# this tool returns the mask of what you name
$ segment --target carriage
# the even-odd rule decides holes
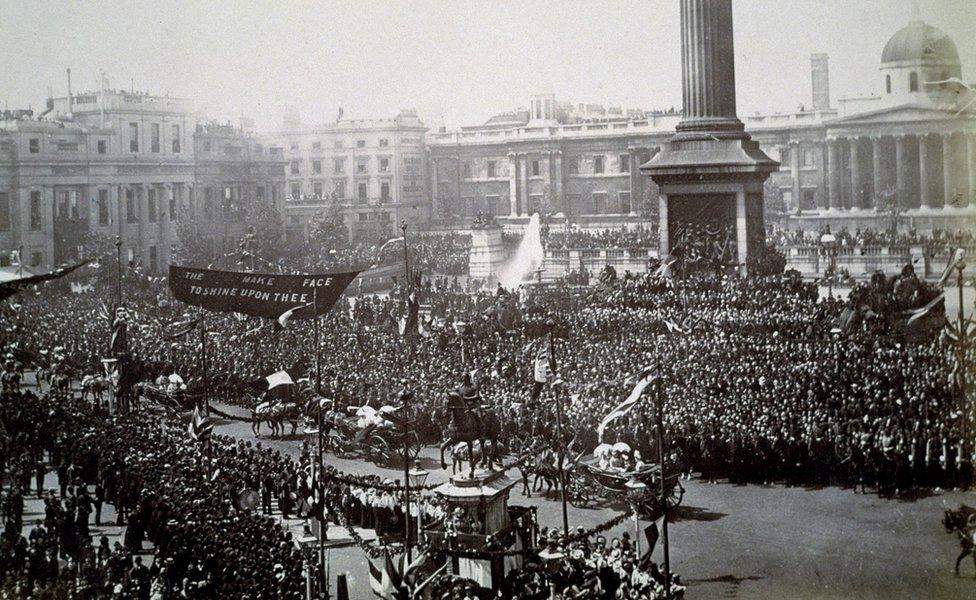
[[[584,508],[597,503],[627,500],[631,489],[627,483],[634,481],[644,484],[645,488],[639,499],[638,512],[643,515],[656,515],[660,513],[664,499],[670,509],[680,505],[683,499],[684,489],[679,480],[678,472],[665,476],[663,497],[661,491],[661,469],[659,464],[648,464],[632,471],[617,471],[600,468],[596,457],[578,461],[570,471],[566,482],[568,499],[574,507]]]
[[[324,447],[338,456],[359,455],[376,464],[390,466],[403,464],[403,452],[404,440],[401,432],[388,421],[372,418],[364,419],[362,415],[352,417],[337,411],[328,411],[325,415]],[[410,431],[408,435],[408,460],[413,463],[423,446],[416,432]]]
[[[192,409],[195,404],[194,398],[187,394],[185,386],[175,386],[168,383],[160,385],[154,382],[141,382],[134,385],[133,389],[137,397],[145,399],[154,405],[170,411],[184,412]]]

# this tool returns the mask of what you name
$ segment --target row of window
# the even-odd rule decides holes
[[[340,150],[344,149],[344,140],[338,139],[333,141],[333,149]],[[322,151],[322,145],[321,141],[314,141],[310,146],[311,151]],[[290,152],[297,152],[301,150],[300,144],[297,142],[291,142],[289,148]],[[380,138],[377,143],[378,147],[389,147],[389,138]],[[365,148],[368,142],[364,139],[358,139],[355,143],[355,148]]]
[[[563,208],[568,212],[591,215],[608,214],[626,214],[631,212],[631,193],[627,191],[620,191],[615,193],[603,192],[592,192],[589,196],[573,195],[567,195],[567,206]],[[498,195],[486,195],[482,198],[463,197],[459,206],[460,214],[468,216],[473,216],[480,212],[490,215],[500,216],[509,214],[510,210],[509,198],[503,198]],[[524,207],[521,212],[530,214],[541,210],[543,201],[543,194],[529,194],[528,199],[528,207]]]
[[[781,168],[789,167],[798,156],[801,162],[799,166],[803,168],[811,168],[815,167],[815,149],[807,147],[799,148],[799,152],[794,152],[792,148],[787,147],[780,150],[780,160]]]
[[[369,165],[370,159],[366,157],[356,159],[356,174],[369,174]],[[391,173],[391,163],[389,157],[380,157],[378,160],[378,173]],[[345,174],[345,158],[335,158],[333,161],[333,174],[337,175],[341,175]],[[289,164],[289,175],[300,175],[302,170],[302,160],[292,160]],[[311,173],[315,175],[319,175],[323,173],[322,165],[322,161],[318,159],[311,160]]]
[[[592,169],[591,174],[609,174],[607,155],[592,155]],[[630,163],[631,159],[630,154],[619,154],[616,173],[623,174],[630,173],[631,167]],[[542,160],[534,159],[527,163],[529,177],[542,177],[543,169]],[[572,156],[566,158],[566,167],[569,175],[580,175],[580,164],[579,157]],[[486,164],[485,178],[491,179],[499,177],[498,164],[496,160],[488,160]],[[473,167],[471,162],[463,162],[462,167],[462,178],[469,179],[473,178]]]
[[[156,188],[150,187],[146,190],[145,217],[148,223],[157,223],[162,219],[175,221],[179,212],[179,205],[175,190],[171,191],[168,199],[163,199]],[[78,190],[57,190],[55,194],[54,219],[76,220],[81,218]],[[29,230],[34,231],[42,231],[44,222],[44,208],[41,191],[36,190],[29,193]],[[109,189],[98,189],[97,197],[93,200],[99,226],[108,226],[111,222]],[[123,197],[124,217],[126,223],[138,223],[142,218],[134,189],[125,189]],[[9,192],[0,192],[0,231],[9,231],[12,225],[11,208],[11,200]],[[214,220],[216,213],[216,199],[213,188],[207,186],[204,190],[204,215],[207,220]],[[229,212],[231,204],[231,188],[224,188],[224,210]],[[265,186],[256,186],[256,199],[262,202],[265,198]],[[277,189],[272,186],[273,201],[277,201]],[[193,213],[193,201],[190,197],[188,209]],[[389,192],[388,188],[383,191],[388,199]]]
[[[317,181],[312,183],[312,197],[324,198],[328,195],[332,195],[341,200],[346,199],[346,184],[345,180],[335,180],[333,184],[332,190],[327,194],[323,183]],[[356,187],[356,199],[360,202],[367,202],[369,198],[369,187],[367,182],[359,182]],[[391,186],[390,182],[384,181],[380,183],[380,202],[389,202],[391,198]],[[298,198],[302,196],[302,188],[300,182],[293,182],[290,187],[291,197]]]
[[[150,126],[150,133],[149,150],[153,153],[161,153],[161,125],[153,122]],[[131,122],[129,126],[129,152],[139,152],[140,146],[139,123]],[[175,154],[181,153],[180,124],[171,124],[171,151]],[[56,148],[61,151],[78,151],[79,147],[77,142],[57,141]],[[41,150],[40,138],[28,138],[28,149],[30,154],[38,154]],[[96,140],[96,154],[107,154],[107,140]]]

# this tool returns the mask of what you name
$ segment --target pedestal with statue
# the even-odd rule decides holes
[[[506,262],[508,255],[502,239],[502,228],[495,223],[486,219],[480,219],[471,230],[471,245],[469,251],[469,273],[470,277],[484,280],[489,286],[497,280],[497,275],[502,266]]]

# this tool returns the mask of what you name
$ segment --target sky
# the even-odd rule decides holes
[[[681,108],[678,0],[611,1],[535,0],[481,2],[476,0],[232,1],[227,0],[71,2],[0,0],[0,38],[6,51],[0,55],[0,104],[10,108],[41,107],[50,91],[62,97],[68,91],[65,69],[71,67],[74,92],[97,89],[98,73],[104,70],[111,86],[193,99],[197,108],[212,117],[252,117],[264,129],[278,126],[285,106],[297,108],[306,122],[331,122],[341,106],[346,118],[392,118],[402,108],[416,108],[430,125],[478,125],[492,115],[527,104],[530,93],[552,90],[560,101],[599,103],[627,108]],[[887,39],[917,15],[947,33],[958,45],[965,81],[976,81],[976,0],[733,0],[738,114],[792,111],[810,102],[810,53],[829,53],[831,98],[879,92],[879,57]]]

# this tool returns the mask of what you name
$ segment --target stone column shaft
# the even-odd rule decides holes
[[[863,208],[862,195],[862,190],[859,149],[859,142],[858,138],[853,138],[849,140],[850,148],[851,180],[851,208],[858,209]]]
[[[883,186],[882,181],[882,154],[881,138],[877,137],[871,139],[872,152],[873,176],[872,186],[873,188],[872,193],[874,200],[874,205],[876,206],[879,195]]]
[[[841,197],[840,174],[839,170],[840,166],[838,158],[837,145],[837,140],[827,140],[828,158],[829,194],[826,205],[827,209],[840,208],[843,206]]]
[[[953,165],[953,159],[952,134],[942,134],[942,140],[943,162],[943,188],[944,208],[951,205],[956,194],[957,190],[955,182],[955,176]]]
[[[683,118],[676,128],[677,135],[685,133],[695,137],[695,132],[743,132],[743,126],[736,116],[732,13],[731,0],[681,0],[681,21]]]
[[[918,144],[919,158],[918,162],[919,174],[919,186],[920,208],[925,209],[931,207],[930,187],[928,145],[927,142],[927,136],[921,134],[918,138]]]
[[[528,215],[529,206],[528,183],[528,166],[529,166],[527,154],[521,153],[518,160],[520,167],[519,215]]]
[[[976,166],[973,165],[976,160],[976,137],[970,134],[965,135],[966,147],[966,166],[968,189],[968,195],[962,199],[961,206],[964,207],[972,203],[976,194]]]
[[[897,200],[900,206],[907,206],[906,197],[908,192],[907,188],[906,173],[907,166],[905,163],[907,148],[907,142],[905,136],[897,136],[895,139],[896,172]]]
[[[509,159],[509,171],[510,199],[510,216],[517,216],[517,200],[518,188],[517,184],[518,158],[517,154],[511,153],[508,155]]]
[[[797,209],[802,206],[800,179],[800,165],[803,150],[799,142],[795,142],[790,145],[792,192],[794,205]]]

